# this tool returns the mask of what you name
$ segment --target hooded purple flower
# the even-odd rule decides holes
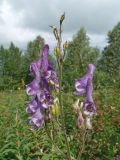
[[[86,128],[91,129],[92,127],[91,120],[91,116],[96,113],[96,110],[92,96],[93,86],[92,84],[93,74],[95,70],[95,66],[92,64],[88,64],[88,72],[84,75],[86,76],[84,76],[78,80],[75,81],[75,88],[76,90],[75,95],[80,96],[86,95],[86,96],[83,102],[82,109],[81,109],[83,114],[85,118],[85,122]]]
[[[56,73],[54,70],[48,70],[46,73],[45,78],[47,82],[51,84],[51,85],[55,87],[56,90],[57,88],[58,90],[59,86]]]
[[[48,60],[48,56],[49,46],[47,45],[45,45],[42,53],[39,60],[35,61],[34,62],[30,64],[30,70],[31,74],[34,78],[34,79],[31,83],[26,86],[26,89],[27,95],[31,97],[31,101],[29,102],[27,106],[26,111],[30,116],[30,124],[35,128],[40,128],[43,126],[45,118],[45,111],[47,108],[48,112],[48,117],[50,117],[50,108],[52,105],[54,101],[54,99],[51,93],[51,86],[50,82],[53,82],[55,87],[57,84],[58,86],[58,82],[56,73],[53,68],[51,63]]]
[[[41,104],[43,107],[44,108],[49,108],[53,103],[54,98],[53,97],[51,93],[51,89],[49,83],[45,80],[47,79],[43,79],[43,84],[42,82],[43,89],[40,96],[40,100]]]

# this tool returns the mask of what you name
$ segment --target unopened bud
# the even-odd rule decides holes
[[[54,103],[51,108],[52,115],[56,116],[59,115],[59,101],[57,97],[54,101]]]
[[[60,25],[61,25],[65,18],[65,12],[60,18]]]
[[[92,128],[91,118],[90,117],[86,117],[85,122],[85,124],[86,128],[91,130]]]
[[[57,47],[55,48],[54,49],[54,55],[57,57],[61,56],[60,55],[59,49]]]
[[[65,50],[68,49],[68,42],[66,41],[63,45],[63,49]]]
[[[78,113],[77,124],[79,128],[84,125],[84,120],[83,116],[81,112]]]
[[[79,100],[78,98],[77,101],[75,101],[74,105],[73,103],[73,108],[76,114],[79,110],[80,112]]]

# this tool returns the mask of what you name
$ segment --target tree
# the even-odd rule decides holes
[[[106,72],[109,73],[109,74],[113,79],[120,78],[120,21],[112,30],[108,32],[108,45],[104,48],[101,59],[100,59],[99,63],[99,67]]]
[[[27,58],[30,63],[34,60],[38,59],[40,55],[39,55],[41,50],[43,49],[44,44],[44,40],[41,36],[37,36],[35,39],[35,40],[29,42],[27,46],[27,49],[26,54],[25,52]]]
[[[63,83],[64,83],[66,89],[70,89],[71,90],[73,88],[74,80],[79,78],[86,70],[87,69],[85,69],[88,63],[91,63],[96,64],[97,62],[97,58],[99,54],[99,50],[96,48],[94,48],[90,47],[89,42],[89,37],[88,37],[84,28],[81,28],[75,36],[74,36],[72,41],[70,42],[69,43],[68,51],[66,57],[64,67],[64,73],[63,77],[64,81]]]
[[[0,70],[1,68],[0,72],[1,76],[0,83],[0,88],[3,89],[12,89],[18,87],[20,83],[21,75],[21,53],[18,47],[15,46],[14,43],[11,42],[9,49],[4,49],[3,45],[2,47],[1,45],[0,52]]]
[[[4,73],[5,59],[5,50],[3,46],[1,44],[0,49],[0,89],[3,89],[4,87],[4,82],[3,77]]]

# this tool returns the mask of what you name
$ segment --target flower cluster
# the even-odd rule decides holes
[[[79,106],[79,99],[74,105],[74,107],[78,114],[78,120],[77,122],[78,126],[82,126],[80,125],[85,124],[86,128],[91,129],[92,127],[91,123],[91,119],[94,114],[96,114],[96,110],[92,96],[93,87],[92,84],[93,75],[95,70],[95,66],[92,64],[88,64],[88,72],[81,78],[75,81],[75,86],[76,92],[75,90],[75,95],[80,96],[84,96],[84,95],[86,96],[81,106],[81,109]],[[85,121],[84,119],[85,116]]]
[[[48,55],[49,47],[48,45],[45,45],[39,60],[35,61],[34,62],[30,64],[30,70],[31,74],[34,78],[34,79],[31,83],[26,86],[26,91],[28,96],[30,96],[30,101],[27,105],[26,111],[30,116],[30,124],[35,128],[40,128],[43,126],[45,118],[45,114],[46,112],[49,119],[51,116],[50,112],[50,108],[53,104],[54,102],[54,98],[52,95],[51,91],[54,90],[58,90],[59,86],[56,73],[48,59]]]

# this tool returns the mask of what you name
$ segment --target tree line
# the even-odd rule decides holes
[[[107,39],[107,44],[103,50],[101,51],[96,47],[91,47],[90,44],[90,40],[85,29],[86,28],[80,28],[80,30],[74,35],[72,39],[68,44],[68,48],[67,52],[65,56],[64,70],[63,79],[63,86],[66,91],[70,91],[74,89],[73,88],[74,80],[79,78],[81,76],[86,72],[86,67],[88,63],[93,63],[97,68],[94,80],[95,88],[104,87],[109,87],[112,83],[112,87],[114,85],[118,87],[120,87],[120,21],[112,30],[108,32]],[[2,44],[0,47],[0,90],[13,89],[20,89],[24,88],[25,84],[29,83],[30,80],[31,82],[31,77],[29,74],[29,66],[32,61],[38,59],[40,52],[42,49],[45,43],[44,38],[40,37],[42,36],[38,36],[32,41],[28,42],[26,51],[25,52],[21,52],[21,51],[12,41],[8,49],[4,48]],[[49,59],[53,62],[53,63],[56,67],[55,58],[51,53]]]

